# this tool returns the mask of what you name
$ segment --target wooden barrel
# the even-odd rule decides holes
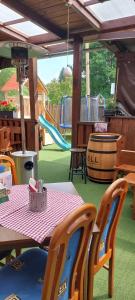
[[[87,150],[87,173],[89,178],[93,181],[105,183],[114,181],[113,180],[114,172],[113,168],[116,162],[117,145],[117,141],[122,138],[120,134],[110,133],[94,133],[90,135]]]

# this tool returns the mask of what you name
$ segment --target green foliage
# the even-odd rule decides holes
[[[106,103],[106,108],[109,109],[114,109],[116,106],[116,102],[114,98],[112,96],[111,98],[107,98]]]
[[[98,51],[96,50],[90,50],[90,74],[91,78],[90,83],[91,95],[94,96],[98,95],[99,93],[103,95],[105,98],[110,96],[111,82],[115,82],[116,66],[116,62],[115,57],[113,53],[107,49],[98,49]],[[82,79],[82,95],[86,95],[86,88],[85,79]],[[91,45],[90,43],[90,48],[95,48],[103,46],[99,43],[92,43]],[[85,69],[85,52],[84,50],[83,57],[83,62],[82,67],[84,71]]]
[[[48,84],[47,83],[48,97],[50,99],[52,103],[57,104],[59,104],[62,97],[66,95],[71,96],[72,94],[72,78],[68,78],[61,80],[61,81],[54,79]]]
[[[6,69],[2,69],[0,73],[0,89],[4,86],[6,82],[10,79],[12,75],[16,73],[16,69],[14,68],[4,68]],[[18,91],[14,90],[12,90],[8,92],[8,96],[16,96],[18,95]],[[27,87],[25,85],[23,91],[24,91],[24,95],[26,96],[29,95],[29,91]],[[0,100],[4,100],[5,99],[4,94],[4,93],[0,91]]]

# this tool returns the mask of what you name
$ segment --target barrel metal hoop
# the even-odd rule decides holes
[[[103,140],[105,140],[103,139],[110,140],[108,139],[113,140],[111,139],[116,140],[119,138],[119,135],[107,135],[109,136],[105,135],[100,135],[102,134],[98,135],[94,135],[90,137],[91,141],[92,139],[95,140],[100,140],[98,139]]]
[[[113,181],[110,179],[105,179],[97,178],[90,176],[87,177],[92,181],[102,183],[109,183]]]
[[[116,143],[116,139],[114,140],[108,140],[110,139],[106,140],[102,139],[103,140],[99,139],[101,140],[97,139],[90,138],[91,139],[88,141],[93,141],[97,143],[103,143],[101,142],[108,143]]]
[[[115,170],[113,169],[100,169],[87,166],[88,169],[96,171],[105,172],[111,172]]]
[[[109,154],[114,154],[118,152],[116,151],[101,151],[88,149],[88,152],[96,153]]]

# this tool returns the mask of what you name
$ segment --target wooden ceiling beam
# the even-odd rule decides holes
[[[25,17],[29,18],[28,19],[44,29],[52,32],[61,38],[65,37],[66,35],[66,31],[61,29],[61,28],[55,24],[46,18],[43,17],[39,14],[23,3],[19,1],[13,0],[2,0],[1,2],[7,6],[8,7],[14,10],[19,13]]]
[[[1,32],[7,34],[5,35],[9,35],[13,40],[14,38],[19,40],[22,41],[27,42],[27,38],[26,38],[23,36],[19,34],[13,30],[11,30],[7,28],[2,25],[0,25],[0,30]]]
[[[38,44],[36,45],[41,44],[56,42],[61,41],[60,37],[58,37],[58,36],[54,34],[49,32],[49,33],[42,34],[34,36],[29,37],[28,40],[29,43]]]
[[[127,31],[119,31],[115,32],[103,33],[99,34],[99,39],[102,40],[119,40],[128,39],[135,38],[135,30],[129,30]]]
[[[102,23],[101,26],[101,30],[104,31],[108,32],[112,31],[125,30],[135,28],[135,16],[128,16],[130,17],[119,18],[119,19],[107,21]]]
[[[110,0],[89,0],[85,2],[84,5],[85,7],[95,4],[102,3]]]
[[[66,0],[66,1],[70,6],[71,7],[87,20],[91,25],[91,26],[97,30],[100,30],[101,26],[101,25],[98,19],[96,19],[96,18],[91,12],[87,10],[81,2],[77,0]]]
[[[24,22],[28,20],[28,18],[23,18],[25,17],[22,18],[9,21],[3,23],[3,26],[8,26],[20,23]]]

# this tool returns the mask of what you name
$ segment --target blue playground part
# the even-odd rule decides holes
[[[58,146],[64,150],[69,150],[71,148],[71,144],[67,142],[66,141],[62,136],[58,130],[58,129],[45,119],[43,115],[40,115],[38,121],[39,119],[39,122],[42,128],[47,129],[48,132],[54,141]]]

